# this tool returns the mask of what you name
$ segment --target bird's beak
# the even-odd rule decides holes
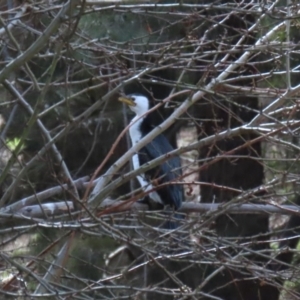
[[[131,98],[125,97],[119,97],[118,99],[119,101],[124,103],[128,105],[129,106],[136,106],[136,104]]]

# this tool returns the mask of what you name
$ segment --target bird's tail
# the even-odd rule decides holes
[[[183,214],[175,212],[176,213],[170,212],[165,212],[167,216],[167,221],[164,222],[162,226],[163,229],[173,230],[177,228],[182,225],[182,221],[185,217]]]

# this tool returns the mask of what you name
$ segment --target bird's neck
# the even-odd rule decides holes
[[[133,146],[139,142],[143,135],[142,130],[142,123],[144,120],[144,118],[140,118],[139,116],[136,116],[131,120],[130,125],[129,131],[132,144],[132,146]]]

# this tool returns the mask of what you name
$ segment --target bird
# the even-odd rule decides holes
[[[167,206],[176,211],[182,206],[184,195],[182,184],[178,183],[182,176],[181,162],[179,156],[172,156],[158,166],[151,169],[142,174],[138,175],[137,179],[145,193],[149,194],[140,202],[146,202],[149,206],[162,209]],[[155,128],[151,120],[151,113],[148,113],[151,107],[149,99],[145,96],[141,94],[131,94],[125,96],[119,97],[118,101],[125,103],[135,113],[135,117],[130,121],[129,132],[132,146],[136,145],[139,141]],[[160,156],[168,153],[174,150],[170,143],[164,135],[160,134],[143,147],[136,153],[132,157],[132,161],[133,169],[136,170],[148,162]],[[171,229],[177,227],[177,223],[169,221],[164,227]],[[173,216],[178,219],[182,219],[182,214],[177,213]]]

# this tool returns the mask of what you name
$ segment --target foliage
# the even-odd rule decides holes
[[[8,140],[7,139],[6,144],[11,151],[14,151],[16,149],[20,142],[20,139],[16,137],[12,140]],[[22,146],[21,147],[22,149]]]

